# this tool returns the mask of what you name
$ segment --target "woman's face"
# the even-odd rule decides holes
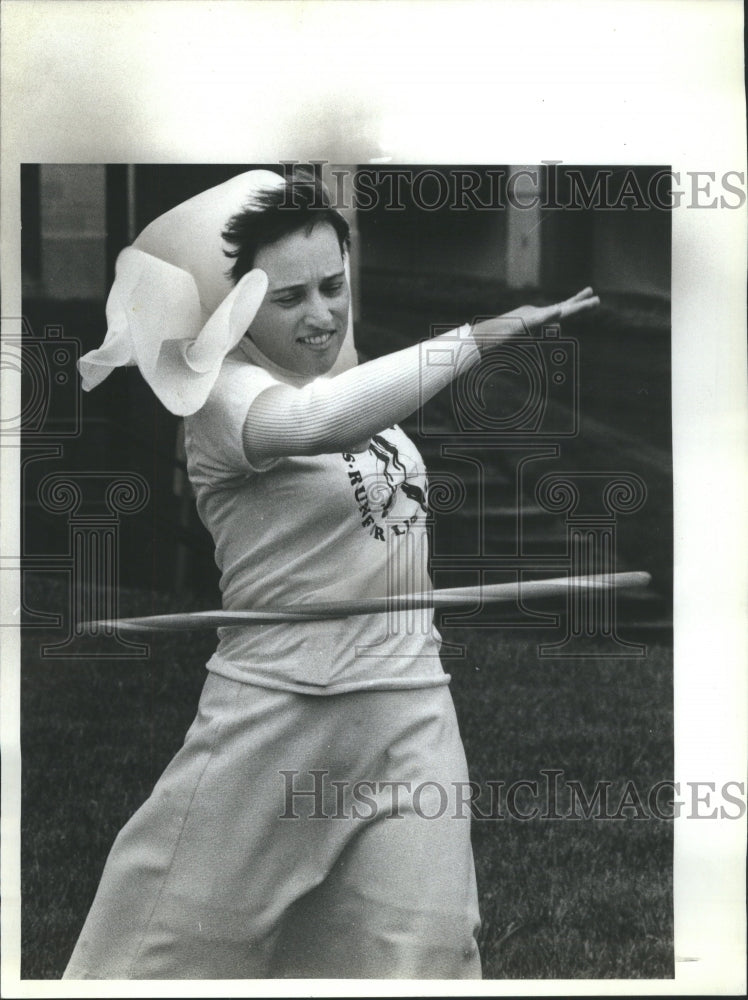
[[[250,338],[269,359],[285,369],[304,375],[319,375],[328,372],[337,358],[347,331],[349,304],[349,293],[340,246],[335,231],[328,222],[316,224],[308,235],[304,229],[293,232],[262,248],[256,254],[254,266],[266,272],[269,281],[267,293],[248,331]]]

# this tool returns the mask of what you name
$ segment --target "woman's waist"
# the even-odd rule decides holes
[[[353,571],[344,564],[342,568],[350,570],[341,576],[341,565],[328,574],[318,567],[310,566],[302,568],[290,565],[284,571],[274,570],[263,575],[255,566],[251,577],[245,572],[225,572],[221,579],[222,605],[225,610],[279,610],[298,612],[305,609],[325,611],[328,605],[346,615],[353,613],[380,612],[396,613],[399,608],[409,607],[419,599],[422,604],[434,588],[426,568],[400,575],[389,572],[386,566],[367,565]]]
[[[433,623],[433,613],[429,608],[388,613],[360,615],[321,620],[218,629],[219,643],[215,656],[222,662],[230,662],[236,669],[286,681],[325,685],[354,678],[424,676],[442,672],[439,656],[441,638]]]

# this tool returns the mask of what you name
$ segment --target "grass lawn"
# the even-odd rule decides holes
[[[672,776],[671,655],[668,645],[649,645],[645,659],[537,660],[534,643],[507,638],[497,631],[463,636],[469,646],[466,663],[452,669],[452,685],[473,780],[483,788],[490,781],[536,781],[540,792],[517,797],[518,811],[527,815],[536,804],[540,815],[531,820],[513,819],[499,797],[502,819],[477,819],[473,834],[482,917],[482,951],[486,978],[659,978],[673,976],[671,823],[654,817],[636,818],[637,809],[624,807],[626,782],[632,781],[642,799],[656,782]],[[579,781],[589,798],[597,781],[610,781],[607,807],[588,818],[570,819],[569,781]],[[555,804],[542,793],[555,779],[541,773],[562,769]],[[617,819],[593,818],[601,813],[621,816]],[[494,811],[487,796],[483,815]],[[565,817],[542,819],[543,813]]]
[[[664,978],[673,976],[672,885],[672,829],[667,820],[635,818],[636,808],[619,808],[625,783],[633,780],[643,800],[652,784],[672,776],[672,673],[669,643],[651,642],[643,659],[537,660],[534,637],[505,629],[449,630],[444,637],[467,645],[467,658],[448,664],[471,774],[482,793],[476,804],[483,815],[491,813],[488,782],[544,781],[542,770],[564,770],[555,811],[567,814],[566,781],[580,781],[589,795],[597,781],[611,781],[608,811],[619,819],[512,819],[499,796],[500,816],[473,821],[474,844],[483,921],[481,941],[485,978]],[[214,648],[214,633],[156,634],[149,658],[137,660],[48,659],[40,657],[40,644],[56,639],[48,630],[26,631],[22,670],[23,836],[22,977],[35,979],[60,977],[93,896],[107,854],[116,833],[143,800],[181,742],[193,716],[204,677],[204,664]],[[122,614],[152,613],[152,596],[133,591],[122,594]],[[61,607],[58,584],[43,580],[33,602],[36,608]],[[534,800],[546,811],[547,802],[525,790],[517,796],[517,808],[528,813]],[[80,644],[80,652],[92,652],[94,639]]]

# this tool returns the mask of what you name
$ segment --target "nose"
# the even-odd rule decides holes
[[[328,301],[318,292],[308,298],[308,307],[306,313],[305,320],[308,326],[324,330],[330,330],[335,324],[334,315]]]

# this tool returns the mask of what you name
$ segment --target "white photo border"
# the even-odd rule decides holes
[[[2,316],[21,316],[19,163],[239,163],[318,159],[334,162],[479,163],[670,164],[688,193],[674,210],[672,291],[675,518],[675,781],[746,781],[746,355],[746,207],[695,206],[711,198],[695,190],[731,170],[746,178],[742,8],[738,0],[610,0],[606,2],[542,0],[289,0],[148,0],[5,0],[2,6]],[[745,991],[745,819],[700,822],[684,817],[675,821],[675,978],[671,980],[552,980],[552,994],[738,994]],[[2,991],[4,996],[153,996],[154,983],[68,984],[20,980],[20,840],[19,647],[17,630],[2,630],[2,830],[3,924]],[[164,996],[245,996],[440,995],[444,982],[182,982],[155,984]],[[2,483],[1,553],[15,552],[19,526],[16,448],[0,448]],[[542,980],[448,984],[451,995],[548,995]],[[20,380],[3,370],[2,413],[19,412]],[[3,612],[18,609],[18,581],[2,573]]]

